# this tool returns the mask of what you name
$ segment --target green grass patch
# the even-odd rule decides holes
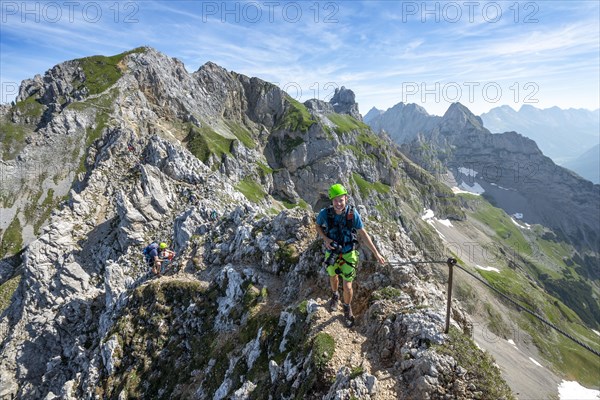
[[[501,240],[504,244],[508,246],[522,254],[531,254],[532,250],[530,245],[523,235],[520,230],[513,222],[510,217],[501,209],[494,207],[486,201],[478,199],[477,204],[477,208],[472,214],[473,217],[486,225],[494,231],[497,238]]]
[[[250,177],[246,177],[234,187],[243,194],[249,200],[255,203],[258,203],[264,199],[267,195],[260,184],[256,182]]]
[[[250,283],[246,289],[243,299],[244,308],[249,309],[256,305],[261,295],[260,289],[257,288],[257,287]]]
[[[43,224],[50,216],[52,212],[58,205],[61,199],[54,199],[54,189],[49,189],[45,198],[41,205],[37,208],[36,217],[34,224],[34,233],[36,236],[40,234],[40,229]]]
[[[23,126],[9,122],[2,121],[0,124],[0,142],[2,146],[2,159],[5,160],[14,159],[19,152],[25,147],[26,130]]]
[[[555,368],[564,376],[566,380],[574,380],[587,387],[593,387],[598,386],[598,375],[589,372],[600,370],[600,358],[572,341],[566,337],[552,330],[548,327],[540,322],[528,316],[525,325],[525,329],[531,336],[533,341],[545,358],[551,362]],[[593,338],[586,341],[589,346],[600,352],[600,347],[596,339]],[[586,333],[589,336],[596,335],[588,329]],[[576,335],[577,339],[582,339],[580,335]]]
[[[541,288],[533,287],[526,279],[512,270],[506,269],[499,273],[484,271],[479,271],[495,288],[520,302],[524,306],[596,350],[600,352],[600,345],[594,333],[588,328],[583,326],[581,318],[559,300],[544,292]],[[597,385],[586,371],[600,368],[600,360],[593,354],[539,321],[528,313],[522,312],[518,322],[519,326],[531,335],[535,344],[556,369],[566,374],[570,380],[576,380],[583,384],[590,385]],[[486,307],[490,316],[490,329],[501,336],[505,336],[506,332],[500,316],[489,312],[491,307]],[[576,288],[569,290],[570,284],[562,283],[558,284],[571,295],[576,296],[580,293],[584,293],[585,289],[580,290]],[[499,331],[497,323],[501,323]]]
[[[204,371],[210,358],[214,356],[217,362],[207,380],[208,385],[222,378],[228,366],[227,354],[233,346],[224,338],[220,338],[211,330],[216,310],[213,301],[218,294],[216,288],[208,290],[196,281],[154,281],[139,287],[134,290],[127,306],[107,336],[116,336],[122,350],[118,358],[116,371],[111,377],[103,377],[99,384],[105,392],[105,398],[116,397],[125,390],[132,394],[135,398],[163,398],[163,392],[172,393],[178,385],[190,383],[190,373],[195,370]],[[193,329],[193,335],[187,335],[183,332],[189,330],[190,312],[199,323]],[[185,399],[191,396],[180,396]]]
[[[12,208],[13,206],[16,201],[16,193],[10,192],[3,187],[0,187],[0,204],[2,208]]]
[[[445,344],[431,346],[438,354],[445,354],[454,358],[458,364],[467,370],[467,377],[476,387],[478,391],[482,392],[481,399],[516,399],[507,384],[502,378],[500,369],[495,364],[494,360],[489,353],[481,351],[472,340],[453,327],[451,327],[448,334],[448,339]]]
[[[42,190],[40,189],[31,197],[23,212],[25,219],[26,223],[33,222],[36,216],[39,209],[38,203],[40,199],[43,194]]]
[[[79,101],[73,102],[67,105],[66,109],[70,109],[78,111],[83,111],[87,109],[92,109],[97,110],[97,113],[104,113],[109,114],[112,110],[114,102],[118,95],[118,89],[115,88],[100,96],[92,98],[89,98],[83,101]]]
[[[545,288],[550,292],[554,294],[564,302],[568,306],[575,311],[580,318],[590,326],[598,329],[600,318],[600,310],[597,299],[591,296],[592,290],[591,285],[579,279],[573,278],[566,277],[559,279],[548,279],[543,282]]]
[[[544,300],[541,296],[538,290],[534,290],[531,284],[522,276],[513,270],[506,268],[499,272],[489,271],[478,269],[477,272],[484,277],[486,281],[492,285],[496,289],[514,299],[520,301],[522,305],[534,311],[536,309],[541,310],[541,307]]]
[[[23,246],[22,229],[19,218],[18,217],[19,211],[18,209],[13,219],[3,234],[0,244],[0,258],[4,258],[5,256],[14,254],[21,250]]]
[[[246,147],[250,149],[254,149],[257,145],[255,141],[252,136],[251,132],[243,126],[238,123],[229,121],[228,120],[227,125],[236,138]]]
[[[375,134],[370,131],[365,131],[363,130],[357,137],[359,143],[368,144],[376,148],[385,149],[389,147],[379,136]]]
[[[44,110],[44,106],[40,103],[38,98],[34,95],[24,99],[26,100],[18,101],[15,105],[15,109],[19,111],[23,116],[30,117],[36,119],[40,118],[43,114]]]
[[[311,126],[317,122],[311,115],[306,107],[301,103],[287,95],[286,98],[288,107],[280,122],[275,127],[279,129],[288,129],[293,132],[307,132]]]
[[[87,128],[86,131],[86,138],[84,147],[86,150],[80,160],[78,170],[76,171],[77,173],[86,172],[86,166],[85,164],[88,152],[89,147],[97,140],[102,137],[102,134],[108,123],[109,119],[109,114],[105,112],[99,112],[96,116],[96,123],[95,127]]]
[[[79,83],[78,88],[87,88],[89,95],[99,94],[103,92],[115,83],[123,74],[125,68],[119,64],[126,55],[134,53],[144,53],[146,49],[141,47],[136,49],[116,55],[107,57],[98,55],[84,58],[77,60],[83,70],[85,77],[84,81]]]
[[[292,209],[298,207],[299,207],[308,211],[309,207],[308,203],[302,199],[301,199],[297,202],[299,203],[291,203],[286,201],[282,201],[282,204],[288,209]]]
[[[66,109],[71,109],[81,111],[88,109],[94,109],[96,114],[95,119],[95,127],[90,127],[86,129],[86,133],[83,156],[79,160],[79,164],[76,173],[82,173],[86,172],[86,167],[85,162],[87,157],[88,149],[97,139],[101,138],[103,131],[107,127],[112,109],[112,106],[118,94],[118,90],[114,89],[107,93],[98,97],[79,102],[74,102],[68,105]],[[71,154],[72,159],[76,161],[79,156],[79,147],[74,145]]]
[[[374,191],[381,194],[388,194],[392,188],[388,185],[384,184],[380,182],[376,182],[372,183],[365,180],[361,175],[357,173],[352,174],[354,181],[358,187],[361,194],[361,196],[365,197],[369,196],[370,192]]]
[[[258,161],[257,164],[259,168],[259,173],[261,173],[261,176],[265,177],[273,173],[275,171],[267,165],[260,161]]]
[[[556,242],[544,239],[540,237],[536,237],[535,241],[538,246],[539,250],[545,255],[553,260],[555,264],[562,266],[566,266],[564,260],[569,259],[572,255],[574,251],[572,247],[566,243],[562,242]]]
[[[297,308],[299,312],[302,316],[304,316],[308,315],[308,310],[307,308],[308,302],[307,300],[303,300],[298,306]]]
[[[519,256],[518,263],[527,270],[529,274],[536,277],[538,282],[551,294],[557,298],[578,314],[580,318],[592,327],[598,327],[600,319],[600,307],[597,300],[590,295],[593,291],[592,287],[582,279],[572,275],[563,260],[569,257],[572,253],[572,249],[569,245],[544,239],[540,237],[544,232],[538,231],[533,231],[526,233],[531,237],[531,243],[537,247],[535,255],[529,241],[503,210],[493,207],[483,199],[469,200],[469,204],[475,206],[475,210],[471,214],[474,218],[483,223],[494,231],[496,238],[513,254]],[[501,274],[479,271],[489,282],[502,287],[503,293],[511,293],[517,295],[520,299],[529,303],[533,302],[542,310],[546,302],[553,304],[555,299],[540,294],[541,290],[528,284],[525,278],[510,270],[504,270]],[[546,310],[549,317],[561,320],[561,313],[553,306]]]
[[[501,314],[489,303],[485,301],[484,308],[488,317],[488,329],[499,337],[508,338],[512,333],[509,326],[505,323],[503,319]]]
[[[454,285],[454,289],[456,294],[456,298],[462,303],[466,310],[470,314],[474,314],[480,301],[476,292],[472,286],[466,282],[456,282]],[[466,265],[461,261],[457,261],[461,265]],[[453,253],[454,257],[458,259]]]
[[[14,293],[17,289],[21,279],[21,275],[17,275],[3,283],[0,287],[0,315],[9,307],[12,297]]]
[[[377,290],[372,293],[372,300],[394,300],[398,299],[402,296],[403,292],[399,289],[391,286],[387,286],[387,287]]]
[[[287,244],[282,241],[278,241],[279,248],[275,254],[275,260],[283,264],[285,269],[287,269],[293,265],[297,264],[299,260],[299,255],[298,251],[295,246],[291,244]]]
[[[360,121],[353,117],[347,114],[330,114],[326,116],[332,123],[336,125],[334,131],[339,135],[349,132],[354,131],[368,131],[370,130],[369,126]]]
[[[400,158],[393,155],[390,158],[392,168],[395,169],[399,169],[397,168],[401,165],[402,161]]]
[[[312,359],[315,366],[318,370],[322,370],[331,359],[335,351],[335,342],[334,338],[330,335],[323,332],[319,332],[315,337],[313,343],[313,348]]]
[[[213,154],[219,158],[226,154],[230,154],[230,151],[233,140],[220,135],[208,126],[198,127],[194,125],[190,125],[190,129],[185,141],[187,144],[187,149],[205,164],[211,154]]]
[[[359,376],[363,374],[365,371],[362,365],[361,366],[357,366],[352,368],[350,372],[349,378],[352,379],[354,379]]]

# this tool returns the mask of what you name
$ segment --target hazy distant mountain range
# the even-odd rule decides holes
[[[595,183],[599,183],[600,158],[598,148],[600,140],[600,110],[591,111],[583,109],[563,109],[556,107],[541,109],[525,104],[517,112],[509,106],[496,107],[481,115],[484,126],[493,133],[499,133],[515,131],[535,141],[542,152],[556,163],[564,166]],[[403,143],[416,137],[419,132],[427,131],[439,121],[440,117],[430,115],[421,107],[415,104],[399,103],[385,111],[373,108],[365,115],[364,120],[376,131],[385,130],[397,143]]]
[[[564,167],[576,172],[585,178],[595,183],[600,183],[600,145],[596,144],[595,146],[580,156],[573,160],[569,161],[564,164]]]
[[[599,143],[600,121],[600,110],[591,111],[583,109],[563,109],[556,107],[541,109],[528,105],[523,105],[518,112],[508,106],[503,106],[491,109],[488,113],[483,113],[481,117],[487,129],[494,133],[499,133],[509,131],[516,131],[534,140],[545,154],[560,164],[565,163],[578,157]]]

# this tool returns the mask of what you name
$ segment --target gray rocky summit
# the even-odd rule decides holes
[[[386,111],[371,115],[370,119],[365,116],[365,121],[375,132],[385,131],[397,143],[402,144],[415,138],[418,134],[427,132],[433,128],[439,121],[440,117],[429,115],[426,110],[422,107],[413,103],[405,104],[401,102]]]
[[[336,113],[348,114],[360,121],[362,121],[362,117],[359,112],[358,105],[355,101],[355,95],[353,91],[342,86],[341,88],[336,88],[333,96],[330,101]]]

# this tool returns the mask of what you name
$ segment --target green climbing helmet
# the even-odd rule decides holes
[[[159,245],[159,249],[162,250],[166,249],[168,247],[166,243],[162,242]]]
[[[329,192],[329,196],[330,200],[332,200],[337,197],[342,195],[346,195],[348,193],[346,189],[340,184],[335,184],[330,187]]]

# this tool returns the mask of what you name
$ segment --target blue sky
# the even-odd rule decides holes
[[[386,109],[401,101],[420,104],[430,113],[442,115],[452,101],[459,101],[478,114],[505,103],[518,110],[525,103],[541,108],[551,107],[596,109],[600,107],[600,2],[596,1],[330,1],[124,1],[13,1],[1,0],[0,59],[1,102],[11,101],[21,80],[41,74],[61,61],[98,54],[113,55],[145,44],[183,61],[191,73],[210,60],[230,70],[276,83],[300,101],[315,97],[328,101],[335,87],[344,86],[353,90],[363,116],[373,106]]]

